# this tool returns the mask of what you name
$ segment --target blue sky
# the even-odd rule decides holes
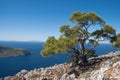
[[[5,40],[9,41],[13,40],[18,41],[44,41],[50,36],[54,36],[58,37],[60,35],[59,31],[59,27],[64,24],[70,24],[69,19],[73,12],[78,11],[84,12],[88,12],[92,11],[96,13],[104,19],[108,24],[113,26],[117,31],[117,33],[120,32],[120,7],[119,9],[120,4],[120,0],[0,0],[0,40]]]

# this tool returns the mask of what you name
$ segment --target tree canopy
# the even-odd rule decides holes
[[[75,25],[71,27],[70,25],[66,24],[61,26],[60,29],[61,34],[59,38],[57,40],[54,36],[48,37],[48,38],[45,43],[44,48],[41,52],[42,55],[45,56],[54,55],[52,54],[66,53],[70,56],[74,58],[75,58],[75,62],[78,63],[80,59],[82,62],[87,63],[87,57],[94,56],[95,54],[94,48],[99,45],[100,41],[109,40],[109,41],[114,43],[114,46],[119,47],[120,47],[120,45],[116,45],[116,44],[120,44],[120,33],[116,38],[116,33],[115,29],[111,26],[105,23],[105,21],[99,16],[93,12],[85,13],[87,12],[74,12],[70,18],[69,20],[74,23],[75,23]]]
[[[118,34],[113,38],[112,43],[113,41],[113,47],[117,47],[120,51],[120,34]]]

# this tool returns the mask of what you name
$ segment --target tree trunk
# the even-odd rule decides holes
[[[81,44],[82,52],[81,59],[81,63],[84,65],[82,66],[86,66],[88,64],[88,60],[86,55],[85,54],[85,49],[84,40]]]
[[[83,52],[82,50],[83,53],[80,53],[79,50],[75,49],[76,48],[71,48],[73,49],[75,53],[74,58],[74,66],[78,66],[79,65],[79,61],[81,61],[81,62],[84,66],[88,64],[88,62],[87,58],[85,54],[85,50],[84,43],[82,43],[82,48]]]
[[[82,56],[81,57],[81,62],[83,65],[84,66],[88,65],[88,60],[86,56],[84,55]]]
[[[86,54],[85,53],[84,41],[81,43],[82,54]]]
[[[72,48],[73,49],[75,54],[74,55],[74,61],[73,61],[75,65],[73,66],[78,66],[79,65],[80,57],[80,53],[78,49]]]
[[[79,57],[77,56],[75,56],[75,66],[78,66],[79,64]]]

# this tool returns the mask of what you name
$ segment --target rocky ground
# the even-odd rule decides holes
[[[93,57],[89,59],[89,65],[85,67],[82,66],[78,67],[78,66],[73,68],[72,66],[71,68],[72,64],[73,63],[67,63],[51,66],[53,67],[42,68],[31,70],[32,71],[23,70],[15,75],[14,76],[4,77],[6,78],[1,78],[0,80],[120,80],[120,52],[113,52],[109,53],[109,54],[96,57]]]

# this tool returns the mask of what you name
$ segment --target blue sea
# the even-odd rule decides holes
[[[32,70],[36,68],[46,67],[53,66],[53,65],[63,63],[69,60],[69,57],[65,54],[61,54],[48,57],[43,57],[40,55],[40,51],[43,49],[44,43],[42,42],[24,42],[8,41],[0,41],[0,46],[4,46],[16,48],[21,48],[26,49],[32,52],[32,54],[30,55],[20,56],[14,57],[4,58],[0,58],[0,77],[10,76],[14,75],[23,69],[30,70]],[[111,51],[115,51],[118,49],[114,48],[113,48],[109,45],[111,44],[101,44],[100,46],[96,47],[96,53],[99,55],[105,54],[111,52]]]

